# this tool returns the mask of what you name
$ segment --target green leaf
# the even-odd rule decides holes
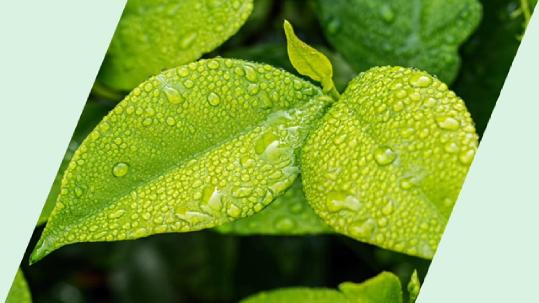
[[[228,59],[210,59],[169,70],[149,79],[136,88],[103,119],[76,151],[64,175],[60,195],[46,227],[31,257],[33,263],[56,249],[69,243],[134,239],[158,233],[193,231],[216,226],[257,212],[286,190],[294,181],[299,170],[295,155],[311,126],[322,114],[331,99],[322,95],[320,90],[311,84],[285,72],[269,66]]]
[[[218,227],[217,230],[224,233],[230,233],[242,235],[251,235],[255,234],[266,235],[298,235],[328,233],[332,231],[318,216],[307,202],[302,187],[300,177],[295,182],[284,194],[273,201],[270,205],[255,215],[232,222]]]
[[[30,303],[32,302],[30,290],[27,283],[21,270],[19,269],[16,274],[15,278],[8,294],[6,301],[6,303]]]
[[[446,85],[425,72],[401,67],[376,67],[362,74],[352,81],[340,99],[328,112],[316,130],[312,132],[302,151],[302,170],[304,189],[309,202],[324,221],[335,230],[358,240],[396,251],[425,258],[431,258],[435,250],[476,150],[478,138],[471,119],[462,100],[449,90]]]
[[[346,282],[339,285],[339,290],[335,290],[320,288],[307,288],[303,287],[283,289],[259,293],[243,300],[239,303],[286,303],[290,302],[299,303],[402,303],[402,291],[400,281],[396,276],[388,272],[383,272],[377,276],[366,281],[360,284],[350,282]]]
[[[437,76],[445,82],[450,83],[454,80],[457,74],[460,62],[458,51],[459,46],[467,39],[477,26],[481,18],[481,4],[476,0],[432,0],[428,1],[412,0],[391,0],[387,1],[369,0],[341,0],[331,1],[317,0],[317,13],[324,29],[325,34],[330,43],[344,56],[357,71],[364,71],[373,66],[392,65],[398,65],[423,69]]]
[[[203,54],[213,50],[237,32],[251,13],[253,6],[252,0],[235,0],[231,1],[219,0],[129,0],[111,43],[98,80],[115,89],[124,90],[130,90],[141,82],[165,69],[188,63],[200,58]]]
[[[247,47],[234,49],[225,53],[223,57],[235,58],[266,63],[278,67],[280,67],[294,74],[299,74],[291,64],[287,55],[286,46],[280,43],[268,42]],[[343,91],[349,82],[356,74],[340,54],[326,49],[319,45],[315,47],[325,53],[333,64],[333,78],[337,91]]]
[[[409,303],[414,303],[416,300],[419,294],[420,288],[420,283],[417,272],[415,269],[414,271],[407,286],[407,288],[409,295]]]
[[[284,29],[287,41],[287,50],[290,61],[296,70],[301,74],[307,76],[316,81],[321,83],[324,92],[336,92],[334,84],[332,79],[333,75],[333,69],[330,61],[325,55],[303,42],[296,36],[290,23],[285,20],[284,23]]]
[[[60,192],[61,181],[64,173],[75,151],[79,146],[83,140],[106,114],[111,109],[107,106],[96,102],[90,101],[86,105],[82,113],[76,128],[67,149],[48,196],[37,223],[37,225],[41,225],[47,221],[55,205],[58,196]]]

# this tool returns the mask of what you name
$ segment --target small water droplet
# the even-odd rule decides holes
[[[178,104],[182,102],[183,98],[179,92],[175,89],[170,87],[164,87],[163,90],[168,101],[173,104]]]
[[[416,73],[411,76],[410,77],[409,83],[413,86],[415,87],[419,87],[424,88],[430,86],[432,82],[432,78],[429,76],[425,74],[421,73]]]
[[[122,209],[118,209],[120,210],[117,210],[108,215],[108,218],[111,219],[116,219],[122,216],[125,212],[126,211]]]
[[[465,165],[469,165],[472,161],[475,155],[475,150],[471,149],[463,152],[460,154],[459,159],[460,162]]]
[[[444,146],[444,150],[449,153],[455,153],[459,151],[459,149],[458,145],[454,142],[447,142]]]
[[[213,60],[208,63],[208,67],[211,69],[215,69],[219,68],[219,62],[215,60]]]
[[[438,126],[443,129],[448,130],[457,130],[460,126],[459,121],[451,117],[448,117],[444,116],[442,117],[438,117],[435,119]]]
[[[129,169],[129,165],[127,163],[121,162],[119,162],[113,167],[112,172],[115,177],[122,177],[126,175],[128,173]]]
[[[213,106],[217,106],[219,105],[221,101],[219,95],[213,92],[212,92],[208,95],[207,99],[209,104]]]
[[[390,147],[386,146],[381,146],[377,148],[376,148],[374,152],[374,158],[375,160],[378,164],[383,166],[391,164],[396,158],[396,154]]]

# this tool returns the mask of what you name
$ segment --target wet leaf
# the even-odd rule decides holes
[[[27,283],[21,270],[19,269],[16,275],[7,297],[6,303],[31,303],[32,301],[30,290]]]
[[[285,20],[284,23],[284,30],[286,35],[288,56],[295,69],[301,74],[321,83],[324,92],[329,92],[336,89],[332,79],[333,75],[333,70],[332,65],[328,58],[322,53],[300,40],[296,35],[290,23]]]
[[[298,178],[292,186],[281,196],[275,199],[270,205],[255,215],[226,224],[217,228],[218,231],[225,233],[230,233],[242,235],[299,235],[328,233],[332,231],[318,216],[307,202],[302,187],[301,180]]]
[[[69,243],[134,239],[158,233],[192,231],[217,226],[258,212],[286,190],[294,181],[298,173],[296,154],[312,124],[319,119],[331,98],[322,95],[320,90],[311,84],[285,72],[269,66],[228,59],[212,59],[190,64],[163,72],[138,86],[103,119],[76,151],[64,175],[60,194],[55,208],[31,258],[34,262],[56,249]]]
[[[171,68],[194,61],[206,53],[216,48],[238,31],[251,13],[253,6],[252,0],[235,0],[231,1],[219,0],[151,0],[129,0],[113,38],[99,76],[99,81],[115,89],[122,90],[130,90],[150,76],[154,75],[166,68]]]
[[[450,83],[454,80],[457,74],[460,62],[458,54],[458,47],[467,39],[477,26],[481,17],[481,6],[477,0],[435,0],[427,1],[393,0],[381,2],[377,0],[345,0],[329,1],[317,0],[317,13],[321,22],[328,40],[350,63],[359,72],[374,66],[391,65],[399,65],[423,69],[437,76],[445,82]]]
[[[400,281],[396,276],[388,272],[383,272],[377,276],[366,281],[360,284],[350,282],[346,282],[339,285],[339,290],[335,290],[320,288],[306,288],[302,287],[294,288],[287,288],[264,292],[254,295],[241,301],[240,303],[286,303],[290,302],[301,303],[354,303],[358,302],[365,303],[402,303],[402,291]]]
[[[82,113],[76,128],[67,149],[48,196],[37,223],[38,226],[46,222],[55,205],[58,196],[60,192],[61,181],[65,170],[67,167],[75,151],[81,143],[82,141],[110,109],[108,106],[98,103],[90,101],[86,105]]]
[[[316,130],[312,132],[302,151],[302,170],[304,189],[309,202],[324,221],[335,230],[358,240],[396,251],[425,258],[431,258],[435,250],[476,150],[478,138],[471,119],[462,100],[449,90],[445,84],[424,72],[400,67],[379,67],[362,74],[352,81],[338,102],[330,109]]]

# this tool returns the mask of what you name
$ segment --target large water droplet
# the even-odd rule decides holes
[[[210,92],[207,98],[209,104],[213,106],[217,106],[219,105],[221,101],[220,96],[213,92]]]
[[[435,119],[438,126],[443,129],[448,130],[457,130],[460,126],[459,122],[455,118],[443,116],[444,117],[438,117]]]
[[[409,81],[412,86],[424,88],[430,86],[432,82],[432,78],[429,76],[425,74],[421,73],[416,73],[411,76]]]
[[[460,162],[465,165],[469,165],[472,161],[475,155],[475,150],[471,149],[463,152],[460,154],[459,159]]]
[[[208,67],[211,69],[215,69],[219,68],[219,62],[215,60],[213,60],[208,63]]]
[[[164,87],[163,90],[168,101],[173,104],[178,104],[182,102],[183,98],[179,92],[175,89],[170,87]]]
[[[344,209],[355,211],[359,210],[361,206],[360,202],[357,198],[346,193],[341,191],[332,191],[327,194],[326,203],[327,207],[330,212],[337,212]]]
[[[391,164],[396,158],[396,154],[390,147],[386,146],[381,146],[377,148],[376,148],[373,155],[375,160],[379,165],[383,165],[383,166]]]
[[[353,223],[348,227],[348,231],[353,237],[362,238],[360,239],[370,238],[375,229],[376,225],[376,224],[373,220],[369,219],[362,222]]]
[[[117,162],[119,163],[115,164],[112,170],[113,175],[116,177],[122,177],[126,175],[128,173],[129,169],[129,165],[127,163],[121,162]]]
[[[118,209],[120,210],[117,210],[108,215],[108,218],[111,219],[116,219],[122,216],[125,212],[126,211],[122,209]]]
[[[279,137],[272,132],[271,131],[267,131],[260,136],[255,143],[255,152],[260,155],[264,153],[271,145],[275,145],[275,148],[279,143]]]
[[[257,73],[254,68],[253,68],[250,66],[244,66],[245,76],[249,81],[254,82],[257,80]]]

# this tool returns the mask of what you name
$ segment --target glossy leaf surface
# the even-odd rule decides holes
[[[211,59],[169,70],[150,79],[136,88],[105,117],[76,151],[65,173],[58,201],[31,259],[36,261],[52,251],[68,243],[133,239],[157,233],[193,231],[216,226],[258,212],[286,190],[294,181],[299,171],[296,154],[312,124],[320,118],[331,99],[322,95],[318,88],[287,73],[269,66],[228,59]]]
[[[101,70],[99,80],[110,87],[121,90],[130,90],[149,77],[158,73],[164,69],[171,68],[194,61],[221,44],[238,31],[251,13],[253,6],[252,0],[153,0],[129,0],[116,31]]]
[[[478,138],[471,119],[462,100],[449,90],[445,84],[424,72],[400,67],[379,67],[362,74],[352,81],[340,100],[329,111],[322,121],[320,127],[310,135],[302,154],[302,173],[305,192],[309,202],[326,223],[336,230],[361,241],[377,245],[384,248],[430,259],[435,250],[476,150]]]

